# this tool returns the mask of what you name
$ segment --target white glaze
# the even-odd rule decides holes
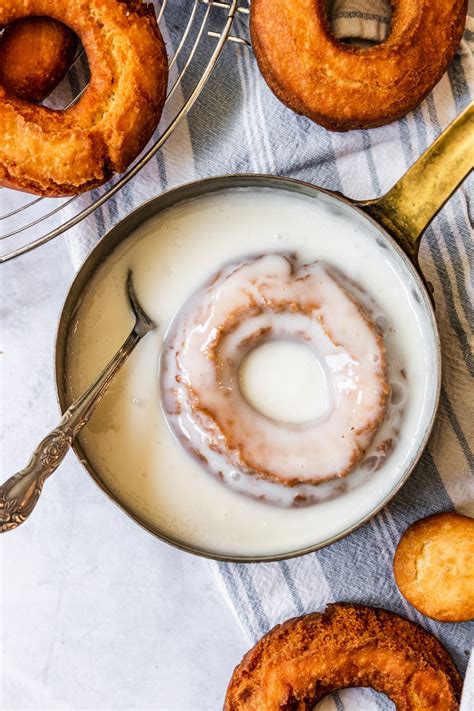
[[[187,301],[174,319],[164,345],[161,361],[163,407],[176,438],[215,475],[227,481],[245,474],[289,485],[315,484],[346,474],[367,449],[385,409],[387,395],[385,348],[378,332],[361,308],[320,262],[301,264],[296,255],[274,253],[227,264]],[[238,370],[244,356],[257,345],[267,340],[286,338],[305,343],[318,358],[325,376],[327,408],[312,421],[296,426],[263,416],[248,404],[238,385]],[[293,487],[293,495],[300,502],[302,494]],[[253,495],[254,486],[252,482],[248,494]]]
[[[80,440],[106,484],[121,503],[142,520],[185,544],[216,553],[244,556],[282,554],[322,542],[357,523],[387,497],[413,459],[432,412],[437,386],[432,328],[408,269],[376,240],[377,232],[365,219],[329,197],[312,199],[279,190],[255,189],[251,191],[237,189],[230,192],[220,192],[179,204],[141,226],[115,253],[97,273],[83,299],[70,340],[68,384],[73,396],[82,392],[120,344],[131,325],[124,289],[126,271],[131,265],[141,301],[161,328],[143,341],[100,404]],[[375,299],[385,322],[385,340],[390,355],[389,382],[403,383],[402,366],[408,387],[402,393],[403,402],[390,405],[389,417],[369,449],[373,456],[388,433],[383,429],[397,421],[401,434],[394,450],[379,469],[366,475],[374,460],[356,470],[343,482],[342,493],[324,483],[317,488],[322,503],[304,508],[281,509],[238,495],[208,474],[176,443],[161,412],[158,383],[158,360],[163,337],[175,313],[187,299],[219,266],[252,254],[296,250],[303,261],[325,260],[362,285]]]

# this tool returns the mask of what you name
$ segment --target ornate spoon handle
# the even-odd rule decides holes
[[[0,488],[0,533],[12,530],[24,522],[32,512],[39,498],[45,481],[56,469],[68,451],[73,439],[87,422],[95,406],[104,393],[115,374],[147,331],[139,328],[139,323],[134,328],[122,346],[100,374],[96,380],[66,411],[59,425],[46,436],[35,450],[27,467],[11,477]]]
[[[44,482],[55,470],[66,454],[72,441],[72,433],[63,431],[60,427],[47,434],[35,450],[27,467],[7,480],[0,488],[0,532],[4,532],[15,528],[26,520],[35,506],[42,490]]]

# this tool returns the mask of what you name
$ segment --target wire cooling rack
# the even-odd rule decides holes
[[[161,147],[191,108],[203,89],[227,40],[247,44],[247,40],[229,34],[236,13],[249,14],[248,3],[237,0],[182,0],[162,0],[157,20],[163,25],[176,24],[176,11],[179,10],[179,37],[173,36],[173,52],[168,45],[170,76],[167,98],[168,107],[172,105],[174,110],[167,112],[168,118],[160,123],[159,132],[144,151],[121,176],[116,177],[96,191],[99,197],[84,208],[77,196],[66,198],[42,198],[15,191],[0,188],[0,264],[28,252],[62,234],[85,218],[102,205],[132,179]],[[55,108],[66,108],[77,101],[87,87],[87,65],[83,52],[79,52],[70,71],[69,86],[72,92],[71,98],[61,107],[54,104],[54,98],[48,103]],[[77,77],[83,77],[82,86]],[[190,76],[199,78],[190,81]]]

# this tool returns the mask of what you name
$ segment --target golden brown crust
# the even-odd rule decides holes
[[[0,85],[0,184],[37,194],[56,196],[80,193],[103,183],[115,172],[123,172],[143,148],[157,125],[165,100],[168,71],[166,51],[151,5],[115,0],[73,0],[53,2],[49,0],[4,0],[0,6],[0,26],[31,15],[50,16],[72,28],[81,39],[88,57],[91,73],[91,80],[81,99],[66,111],[55,111],[17,99]]]
[[[461,39],[467,11],[467,0],[420,0],[414,3],[409,0],[393,0],[392,30],[384,43],[364,49],[342,44],[328,31],[324,0],[251,0],[251,33],[253,49],[264,79],[279,99],[296,112],[303,114],[330,130],[339,131],[380,126],[401,117],[418,105],[439,80],[450,62]]]
[[[63,24],[47,17],[30,17],[8,24],[0,39],[0,84],[10,93],[28,102],[37,103],[45,99],[64,77],[74,58],[77,46],[77,36]]]
[[[441,513],[418,521],[408,528],[402,537],[397,548],[393,563],[394,576],[400,591],[411,604],[424,615],[443,622],[459,622],[474,619],[474,519],[453,513]]]
[[[328,606],[323,614],[315,613],[292,619],[276,627],[261,639],[245,656],[234,672],[228,688],[224,707],[225,711],[270,711],[285,710],[310,711],[320,699],[338,689],[353,687],[371,687],[387,695],[395,704],[398,711],[454,711],[459,708],[462,681],[448,653],[436,638],[414,623],[388,611],[346,603],[337,603]]]

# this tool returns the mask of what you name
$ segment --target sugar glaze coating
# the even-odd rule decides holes
[[[360,462],[384,416],[389,392],[386,350],[381,334],[362,304],[323,263],[299,264],[294,254],[270,254],[227,265],[186,302],[173,321],[166,337],[161,362],[161,386],[163,407],[171,428],[178,439],[210,472],[224,480],[243,481],[239,488],[244,493],[270,500],[276,498],[266,484],[278,484],[291,489],[285,496],[280,487],[278,492],[286,505],[311,500],[311,492],[297,490],[301,485],[308,487],[346,476]],[[244,357],[250,350],[271,339],[288,339],[301,342],[310,348],[323,366],[328,406],[318,418],[302,424],[280,422],[260,413],[249,404],[239,387],[238,371]]]

